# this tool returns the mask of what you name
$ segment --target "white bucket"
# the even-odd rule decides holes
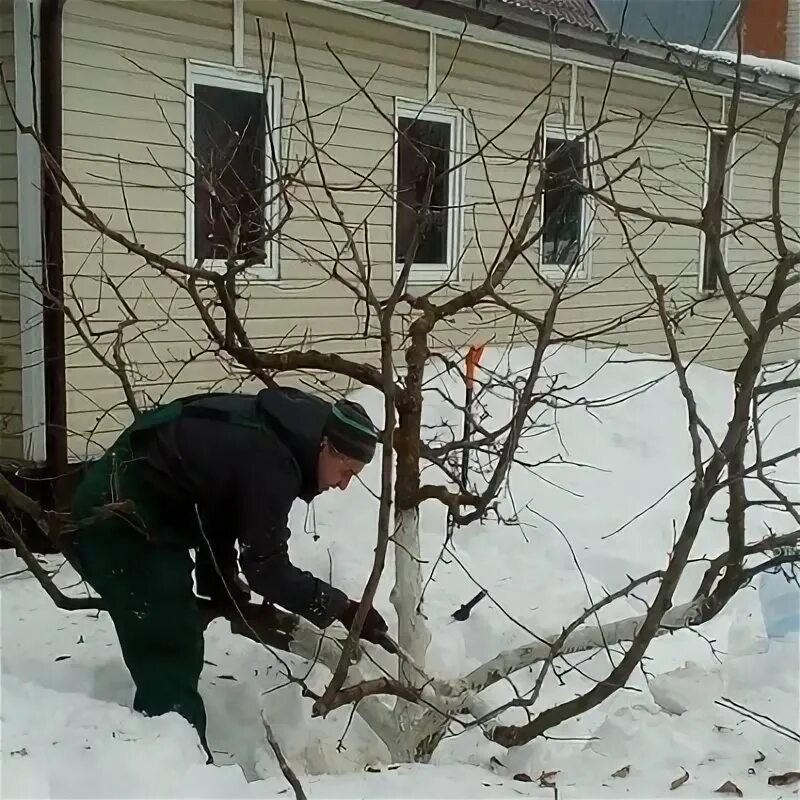
[[[762,572],[758,590],[765,627],[767,637],[772,640],[782,638],[787,635],[800,631],[800,590],[796,582],[789,581],[782,571]]]

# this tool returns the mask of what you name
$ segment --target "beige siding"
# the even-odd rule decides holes
[[[782,137],[783,115],[778,113],[763,114],[764,109],[744,104],[741,117],[743,121],[759,119],[737,137],[735,163],[732,169],[732,189],[731,204],[732,214],[740,219],[753,219],[775,211],[779,212],[782,220],[781,228],[788,247],[796,251],[800,248],[800,138],[797,134],[790,140],[780,178],[779,208],[773,205],[773,176],[777,168],[778,143]],[[770,222],[744,227],[736,241],[732,238],[728,245],[727,260],[736,288],[764,286],[775,267],[778,256],[778,249],[774,228]],[[768,353],[772,361],[800,357],[800,334],[796,320],[772,339]],[[794,290],[785,305],[797,301],[799,295]],[[753,317],[761,312],[762,304],[758,303],[753,310]]]
[[[104,209],[113,226],[135,232],[149,247],[183,256],[185,199],[179,189],[169,190],[170,177],[180,183],[185,167],[185,58],[231,63],[231,9],[219,4],[173,3],[159,20],[150,14],[162,4],[136,3],[136,7],[76,1],[68,5],[65,23],[65,148],[68,172],[90,204]],[[350,222],[369,216],[371,241],[376,255],[373,277],[376,291],[386,293],[390,276],[388,257],[392,231],[390,207],[374,207],[392,183],[392,129],[358,93],[353,80],[368,81],[375,62],[383,65],[371,83],[373,98],[391,116],[395,95],[424,98],[427,61],[427,36],[377,24],[366,25],[367,45],[351,35],[348,19],[300,4],[250,3],[248,9],[267,15],[261,24],[264,38],[276,33],[274,72],[283,78],[283,109],[287,124],[302,111],[294,58],[283,15],[290,10],[316,135],[328,141],[322,165],[330,185],[356,184],[359,173],[371,172],[369,180],[359,191],[340,191],[342,211]],[[126,254],[123,249],[66,217],[65,261],[74,292],[92,315],[92,328],[112,327],[121,316],[120,303],[99,279],[100,265],[110,281],[125,281],[123,291],[137,312],[137,331],[147,330],[146,341],[133,342],[127,349],[152,397],[216,385],[227,376],[221,360],[209,356],[184,366],[183,361],[205,349],[207,339],[186,295]],[[313,206],[325,200],[322,190],[298,189],[293,198],[295,211],[284,231],[280,284],[251,286],[243,316],[253,341],[259,345],[287,346],[312,336],[319,348],[358,353],[375,350],[374,339],[351,341],[364,330],[364,313],[327,274],[335,250],[322,224],[313,219]],[[106,439],[127,418],[114,378],[74,335],[69,344],[68,368],[71,450],[79,457]],[[259,69],[259,38],[255,15],[247,18],[246,57],[250,68]],[[307,143],[284,138],[287,170],[309,154]],[[326,40],[346,63],[352,79],[343,72],[323,46]],[[126,189],[120,190],[120,167]]]
[[[66,5],[64,56],[64,121],[66,168],[78,191],[114,229],[132,233],[149,247],[181,260],[185,242],[185,58],[231,64],[233,40],[230,3],[193,0],[173,3],[72,0]],[[256,70],[272,49],[272,73],[283,79],[283,164],[291,172],[311,156],[294,52],[283,15],[290,15],[316,143],[323,143],[321,171],[348,223],[367,222],[372,285],[378,296],[389,293],[392,266],[392,208],[386,197],[393,183],[392,116],[396,97],[420,101],[426,98],[428,55],[427,34],[298,2],[247,0],[245,52],[247,66]],[[571,95],[569,66],[552,79],[548,61],[440,38],[436,66],[440,86],[436,102],[461,108],[467,121],[467,147],[482,153],[466,167],[465,250],[459,274],[462,288],[477,281],[500,248],[520,190],[524,159],[543,113],[560,113]],[[137,317],[124,331],[127,359],[136,364],[135,389],[148,400],[214,386],[234,386],[238,378],[208,347],[208,338],[186,292],[66,213],[65,260],[68,284],[95,331],[106,331],[99,341],[100,354],[111,360],[116,327],[126,314],[112,284]],[[293,215],[283,230],[279,282],[246,286],[240,308],[253,345],[281,349],[312,340],[317,348],[372,359],[377,347],[374,319],[329,272],[344,241],[333,222],[336,217],[313,160],[292,190]],[[690,218],[699,216],[704,187],[706,138],[699,115],[719,120],[720,99],[617,77],[607,91],[614,121],[597,131],[599,154],[620,153],[608,167],[612,177],[636,162],[635,170],[614,184],[617,201]],[[580,284],[565,305],[559,325],[573,333],[602,327],[621,315],[632,315],[648,301],[625,247],[625,233],[611,212],[600,206],[593,224],[594,245],[588,284]],[[128,418],[117,379],[73,332],[68,343],[70,448],[77,458],[96,451]],[[684,296],[698,293],[700,236],[695,228],[638,225],[631,230],[646,267]],[[741,351],[742,334],[734,323],[725,323],[707,348],[720,308],[685,321],[681,347],[713,365],[730,366]],[[762,213],[775,153],[765,142],[736,166],[733,200],[743,197],[748,213]],[[437,334],[446,343],[481,337],[506,342],[515,331],[509,314],[486,311],[441,327]],[[623,331],[606,340],[642,350],[663,351],[663,330],[653,314],[626,323]],[[578,122],[596,120],[608,79],[600,72],[581,69],[577,76]],[[526,265],[517,263],[504,290],[505,297],[531,311],[541,310],[545,296]],[[767,263],[759,230],[728,254],[741,268],[737,282]],[[796,141],[787,168],[785,214],[798,216],[798,146]],[[771,118],[758,125],[775,137],[780,122]],[[644,115],[646,131],[635,142],[638,114]],[[339,267],[346,276],[354,265],[346,253]],[[775,351],[777,357],[792,352],[788,343]],[[532,336],[532,330],[516,330],[516,336]],[[358,87],[369,84],[369,99]],[[363,224],[358,245],[363,253]]]
[[[596,131],[595,157],[612,159],[605,165],[618,203],[680,218],[698,220],[704,198],[707,124],[720,122],[722,110],[721,99],[619,77],[609,81],[606,73],[582,68],[578,70],[576,123],[589,127],[602,118],[612,118]],[[548,75],[546,62],[538,63],[538,82],[528,77],[533,61],[501,56],[508,69],[498,74],[486,63],[499,56],[486,48],[460,46],[458,61],[454,62],[455,45],[440,54],[440,72],[450,74],[441,91],[468,109],[480,129],[476,139],[486,141],[499,131],[503,133],[469,175],[469,200],[486,201],[496,192],[502,198],[496,203],[485,202],[468,218],[483,247],[469,252],[465,260],[476,274],[482,269],[483,250],[493,256],[501,245],[506,226],[501,215],[509,219],[520,189],[518,183],[506,181],[508,160],[517,159],[516,179],[542,113],[559,112],[567,90],[561,81],[525,114],[521,114]],[[633,247],[627,245],[626,232],[612,211],[601,205],[595,211],[588,281],[575,296],[564,303],[559,320],[567,333],[593,331],[624,315],[634,315],[650,303],[633,256],[634,250],[644,267],[672,289],[677,300],[699,295],[701,236],[697,228],[626,220]],[[764,140],[779,137],[782,120],[777,114],[763,115],[763,107],[743,108],[742,120],[762,114],[753,124],[759,134],[741,135],[732,177],[731,216],[757,217],[769,212],[771,176],[776,164],[776,148]],[[678,342],[689,356],[701,351],[703,362],[726,367],[733,366],[743,336],[736,322],[722,320],[723,303],[714,301],[682,324]],[[743,289],[754,273],[761,275],[776,261],[769,249],[769,232],[752,225],[727,247],[735,287]],[[664,331],[656,313],[651,312],[604,337],[607,342],[645,351],[664,352]],[[550,295],[526,264],[518,262],[506,287],[516,304],[532,312],[543,312]],[[784,175],[783,213],[789,225],[787,235],[797,230],[800,193],[798,163],[800,140],[796,135],[788,152]],[[509,339],[518,328],[512,313],[483,314],[481,325],[492,319],[499,341]],[[770,358],[797,357],[797,335],[789,329],[770,347]],[[483,101],[495,86],[502,103]],[[754,318],[760,310],[760,304],[751,301],[745,310]],[[527,87],[513,97],[507,87],[517,82]],[[634,162],[639,164],[620,181],[614,179]],[[602,169],[595,168],[595,181],[603,181]],[[529,256],[537,265],[538,253],[534,247]],[[758,148],[744,142],[749,138],[761,144]]]
[[[16,267],[18,247],[17,230],[16,133],[9,100],[13,103],[14,93],[13,24],[11,3],[1,3],[0,8],[0,61],[9,89],[9,98],[0,90],[0,458],[18,459],[22,453],[21,428],[21,374],[19,332],[18,272]]]
[[[800,0],[788,0],[788,4],[786,34],[786,56],[788,60],[800,63]]]

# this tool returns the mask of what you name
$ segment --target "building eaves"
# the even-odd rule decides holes
[[[556,57],[567,60],[570,51],[604,61],[621,63],[632,67],[698,81],[729,90],[736,84],[736,64],[712,58],[697,52],[690,53],[672,46],[625,37],[618,32],[591,29],[549,16],[520,4],[521,0],[513,3],[506,0],[388,0],[393,4],[433,14],[545,45],[561,52]],[[741,89],[746,93],[775,100],[788,99],[800,93],[800,82],[791,77],[757,69],[743,62],[740,69]]]
[[[599,14],[590,0],[499,0],[504,4],[547,16],[555,20],[564,22],[591,30],[605,32],[607,30]]]

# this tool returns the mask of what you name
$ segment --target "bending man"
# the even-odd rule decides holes
[[[309,500],[334,486],[343,491],[374,455],[378,437],[375,427],[361,405],[344,400],[333,404],[297,389],[264,389],[256,395],[212,394],[187,397],[143,413],[89,469],[77,489],[71,507],[79,527],[73,541],[80,571],[103,599],[117,631],[122,655],[136,685],[134,709],[151,716],[176,711],[194,725],[207,752],[205,710],[197,687],[203,664],[203,627],[193,590],[191,549],[197,550],[197,592],[225,604],[249,600],[249,591],[238,578],[237,541],[241,568],[253,592],[324,629],[337,619],[349,628],[358,605],[341,591],[289,562],[287,517],[295,499]],[[386,622],[371,608],[360,636],[376,643],[385,643]],[[114,513],[97,513],[110,505]]]

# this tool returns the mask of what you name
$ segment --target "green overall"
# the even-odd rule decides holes
[[[203,627],[194,595],[192,577],[193,561],[188,550],[202,544],[202,534],[194,504],[179,507],[166,503],[139,474],[131,442],[138,432],[171,422],[185,413],[183,400],[145,412],[124,431],[108,451],[90,466],[74,495],[71,510],[78,528],[73,540],[81,574],[101,596],[116,629],[123,657],[136,686],[133,708],[150,717],[174,711],[186,718],[196,729],[210,759],[206,736],[206,713],[197,687],[203,664]],[[126,500],[131,509],[98,515],[98,509]],[[256,421],[220,413],[228,422],[261,428]]]

